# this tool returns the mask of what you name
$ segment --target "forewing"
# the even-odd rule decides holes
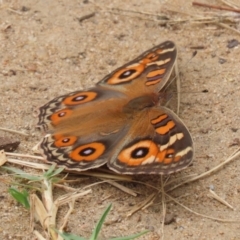
[[[143,53],[135,59],[126,64],[109,74],[101,80],[98,84],[99,85],[111,88],[112,89],[118,89],[121,91],[126,93],[133,98],[140,96],[148,92],[159,92],[164,86],[167,82],[169,78],[175,63],[177,55],[177,51],[176,47],[174,43],[170,41],[166,41],[154,47]]]

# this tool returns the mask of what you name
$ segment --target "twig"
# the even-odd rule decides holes
[[[209,196],[211,197],[225,205],[233,210],[235,209],[227,202],[223,199],[218,196],[214,191],[210,189],[211,190],[209,190],[211,195]]]
[[[166,200],[165,195],[166,197],[165,193],[163,181],[163,177],[161,175],[161,185],[162,199],[161,198],[162,202],[162,209],[163,211],[162,216],[162,220],[161,229],[162,239],[164,239],[164,225],[166,214]]]
[[[226,160],[215,167],[199,175],[188,180],[184,181],[181,183],[167,190],[167,192],[172,191],[174,189],[178,188],[178,187],[187,183],[195,181],[200,179],[212,173],[217,171],[218,170],[223,166],[227,164],[237,157],[238,156],[240,155],[240,148],[238,148],[234,153],[229,156]]]
[[[126,193],[131,195],[135,197],[137,196],[137,193],[136,193],[132,190],[112,180],[106,180],[104,181],[115,187]],[[104,180],[103,178],[100,179]]]
[[[226,5],[231,7],[235,9],[240,8],[240,6],[237,6],[236,4],[226,0],[221,0],[222,3],[226,4]]]
[[[27,154],[22,154],[9,152],[5,152],[6,154],[6,156],[13,156],[18,157],[29,158],[33,159],[42,160],[43,162],[44,158],[40,156],[38,156]]]
[[[67,224],[69,219],[69,217],[74,210],[74,207],[76,199],[72,199],[68,204],[69,208],[67,213],[64,217],[63,222],[60,228],[58,229],[62,232],[63,231]]]
[[[131,216],[136,212],[145,207],[146,203],[147,204],[154,199],[155,199],[156,195],[157,194],[151,194],[151,195],[147,197],[144,201],[138,204],[131,209],[132,210],[128,212],[126,216],[129,217]]]
[[[177,96],[177,115],[179,115],[180,104],[181,96],[181,82],[179,72],[177,61],[176,59],[175,65],[175,69],[174,67],[176,78],[176,84],[178,93]]]
[[[239,222],[240,220],[223,219],[212,217],[202,214],[196,212],[185,206],[179,202],[175,199],[170,196],[171,195],[166,194],[168,197],[169,198],[176,203],[182,207],[198,216],[199,216],[210,219],[215,220],[221,222]]]
[[[8,132],[15,133],[25,136],[30,136],[28,134],[15,130],[4,128],[0,127],[0,130]]]
[[[146,15],[151,17],[155,16],[154,17],[162,18],[160,19],[168,20],[168,17],[165,15],[156,14],[149,12],[141,11],[137,11],[129,9],[112,8],[109,8],[109,10],[123,12],[127,12],[139,14]]]
[[[7,8],[7,10],[17,14],[22,15],[23,13],[15,10],[11,8]]]
[[[130,13],[143,15],[148,16],[150,17],[146,18],[141,17],[141,19],[142,20],[153,21],[157,21],[161,23],[162,24],[174,24],[183,22],[187,22],[189,20],[182,19],[184,20],[179,19],[175,20],[169,20],[167,16],[163,15],[156,14],[152,13],[137,11],[123,9],[115,8],[109,8],[108,12],[111,14],[116,14],[125,16],[130,17],[136,17],[140,18],[139,16],[132,15],[134,16],[127,14]],[[157,20],[152,18],[155,17],[157,18]]]
[[[238,34],[240,34],[240,32],[238,30],[231,27],[223,23],[215,23],[218,25],[222,27],[233,31]]]
[[[88,14],[83,16],[79,18],[76,19],[80,22],[81,22],[90,18],[94,16],[95,16],[95,12]]]
[[[47,240],[36,230],[34,230],[33,233],[37,238],[39,240]]]
[[[236,13],[240,13],[240,9],[234,9],[232,8],[219,6],[207,4],[198,2],[192,2],[193,7],[194,6],[207,7],[214,9],[229,11],[236,12]]]
[[[7,161],[6,155],[4,151],[4,150],[0,150],[0,166],[4,165]]]

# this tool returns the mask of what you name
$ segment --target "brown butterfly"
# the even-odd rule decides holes
[[[74,92],[55,98],[41,107],[38,115],[39,119],[38,126],[48,132],[40,144],[42,152],[48,162],[55,163],[68,169],[76,171],[82,171],[99,167],[105,164],[113,171],[123,174],[169,174],[186,168],[191,162],[193,158],[193,142],[189,131],[179,117],[170,110],[160,105],[160,94],[170,77],[177,57],[177,50],[175,44],[169,40],[148,50],[132,61],[115,70],[105,77],[92,88]]]

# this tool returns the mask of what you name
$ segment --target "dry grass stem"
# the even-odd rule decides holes
[[[11,8],[7,8],[8,11],[15,13],[19,15],[23,15],[23,13],[15,10]]]
[[[228,6],[229,6],[235,9],[239,9],[240,7],[240,5],[236,5],[238,4],[232,2],[228,0],[221,0],[221,2]]]
[[[205,12],[203,12],[201,16],[201,14],[193,14],[189,12],[179,10],[180,8],[177,9],[176,6],[172,7],[167,6],[166,10],[169,11],[182,14],[187,15],[191,17],[190,19],[171,19],[169,18],[165,15],[157,14],[146,12],[130,10],[126,9],[112,8],[108,10],[109,13],[118,14],[119,14],[130,17],[140,17],[133,14],[138,14],[148,16],[150,16],[150,18],[141,18],[142,20],[155,21],[160,22],[160,24],[167,24],[172,25],[187,22],[194,24],[215,24],[219,26],[235,32],[239,34],[240,34],[240,32],[236,29],[227,25],[223,22],[238,23],[239,19],[238,15],[228,14],[229,13],[218,14],[214,12],[209,13]],[[229,9],[233,12],[240,12],[240,9],[228,8]],[[207,14],[211,15],[209,16],[203,16]],[[153,19],[153,17],[157,17],[157,19]],[[130,14],[132,13],[133,15]]]
[[[63,232],[64,229],[67,225],[68,219],[72,212],[74,211],[75,199],[74,199],[68,203],[69,209],[67,213],[64,217],[63,222],[59,229],[59,231]]]
[[[176,112],[178,116],[179,114],[180,105],[181,95],[181,81],[179,73],[178,64],[177,60],[176,60],[174,68],[176,78],[177,94],[177,110]]]
[[[75,191],[73,194],[72,192],[59,197],[60,198],[58,198],[54,201],[54,205],[55,204],[57,208],[65,204],[70,202],[71,201],[84,196],[93,192],[91,191],[93,190],[89,189],[87,190],[83,190]]]
[[[103,173],[100,172],[100,168],[98,173],[97,171],[95,172],[91,171],[79,172],[79,174],[87,176],[95,177],[101,179],[101,178],[114,180],[119,181],[132,181],[132,176],[120,175],[112,173],[111,174]]]
[[[0,166],[4,165],[7,161],[6,155],[4,150],[0,150]]]
[[[238,148],[234,153],[230,155],[227,159],[215,167],[197,176],[182,182],[182,183],[179,184],[167,190],[167,192],[171,191],[187,183],[188,183],[198,180],[207,176],[208,175],[212,174],[212,173],[217,171],[225,165],[227,164],[239,156],[240,156],[240,148]]]
[[[50,165],[46,164],[42,164],[38,163],[30,162],[17,159],[13,159],[9,158],[6,160],[8,160],[7,162],[15,164],[22,166],[28,167],[41,170],[48,170],[50,167]]]
[[[4,128],[0,127],[0,130],[3,131],[17,134],[25,136],[30,136],[28,134],[15,130]]]
[[[56,184],[58,183],[54,184],[53,185],[53,186],[64,190],[72,192],[76,191],[76,189],[71,187],[60,184]]]
[[[195,177],[199,175],[197,174],[188,174],[190,175],[182,176],[178,177],[168,181],[163,185],[168,186],[169,186],[179,182],[180,181],[186,181]]]
[[[239,32],[238,30],[227,25],[223,23],[215,23],[218,25],[222,27],[230,30],[238,34],[240,34],[240,30]]]
[[[217,218],[202,214],[196,212],[185,206],[179,202],[175,199],[170,196],[171,195],[166,194],[166,196],[179,205],[188,211],[198,216],[199,216],[213,220],[217,220],[215,221],[230,223],[239,222],[240,220],[236,220],[226,219]]]
[[[228,11],[239,13],[240,13],[240,9],[238,9],[226,7],[219,6],[207,4],[198,2],[192,2],[192,4],[193,6],[206,7],[213,9]]]
[[[166,202],[165,193],[164,186],[165,186],[163,182],[163,178],[161,175],[161,191],[162,195],[161,193],[162,199],[161,198],[162,202],[162,211],[163,209],[162,216],[161,230],[162,236],[162,240],[164,239],[164,225],[166,214],[166,208],[167,210]]]
[[[147,12],[130,10],[126,9],[114,8],[109,8],[108,13],[121,15],[124,16],[135,18],[140,18],[141,20],[152,21],[156,21],[163,25],[166,24],[173,24],[180,23],[188,21],[189,20],[183,19],[170,20],[166,15],[164,15],[151,13]],[[148,18],[144,18],[140,16],[144,15],[148,16]],[[132,15],[133,14],[135,15]]]
[[[210,189],[210,191],[209,189],[210,195],[208,195],[212,198],[213,198],[221,203],[226,206],[232,209],[233,210],[235,209],[227,202],[223,199],[218,196],[214,191]]]
[[[156,14],[148,12],[143,11],[139,11],[127,9],[113,8],[108,8],[110,11],[115,12],[127,12],[136,14],[145,15],[152,17],[155,16],[153,17],[157,17],[161,19],[168,19],[168,17],[164,14]]]
[[[45,238],[36,230],[33,231],[33,232],[37,239],[40,240],[46,240],[46,238]]]
[[[126,216],[129,217],[133,215],[133,214],[141,209],[150,202],[154,199],[155,199],[156,195],[154,192],[153,194],[152,194],[145,199],[145,200],[138,204],[129,211]]]
[[[8,152],[6,152],[7,157],[8,156],[12,156],[25,158],[29,158],[33,159],[42,160],[43,162],[44,158],[40,156],[38,156],[27,154],[23,154]]]
[[[135,197],[137,196],[137,193],[132,190],[131,189],[124,186],[112,180],[106,180],[104,181],[115,187],[126,193]],[[102,180],[104,180],[103,178]]]
[[[49,226],[49,219],[50,217],[43,204],[40,200],[36,194],[31,194],[30,197],[30,202],[31,210],[30,212],[31,216],[30,218],[32,223],[34,219],[34,218],[42,224],[43,229],[47,229],[47,226]],[[33,226],[32,224],[30,225]]]

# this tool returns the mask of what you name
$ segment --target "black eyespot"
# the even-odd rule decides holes
[[[138,147],[140,148],[136,148],[133,152],[132,150],[131,157],[136,159],[137,158],[142,158],[146,156],[149,152],[149,148],[145,147]]]
[[[136,72],[136,70],[134,69],[131,69],[127,70],[120,75],[119,78],[122,79],[128,78],[130,76]]]
[[[64,143],[67,143],[71,140],[69,138],[65,138],[61,141]]]
[[[86,148],[80,151],[79,154],[79,155],[84,156],[89,156],[93,154],[93,153],[97,150],[91,147],[87,147],[89,148]]]

